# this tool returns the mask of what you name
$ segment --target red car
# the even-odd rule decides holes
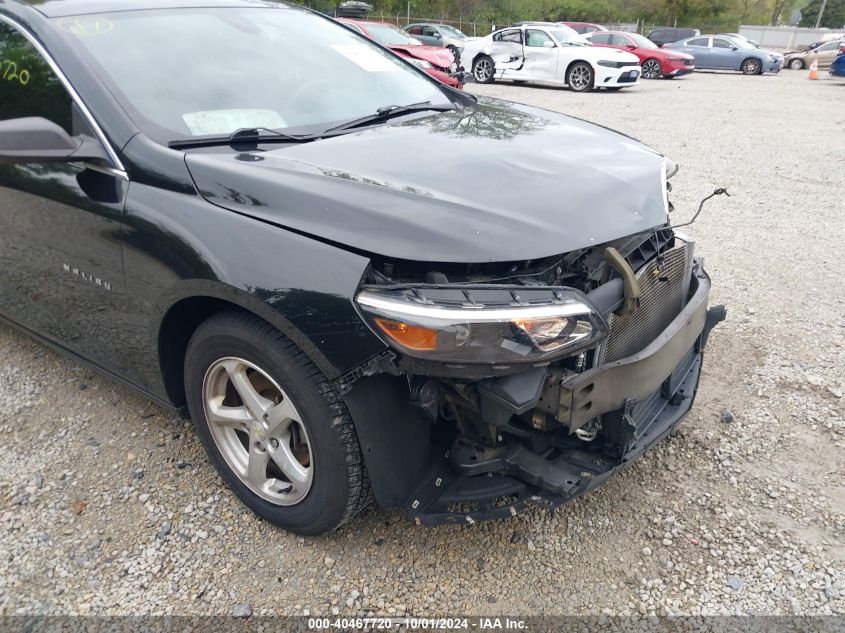
[[[599,31],[603,32],[608,30],[603,26],[595,23],[573,22],[562,22],[561,24],[568,26],[574,30],[579,34],[584,35]]]
[[[671,78],[690,73],[694,70],[694,56],[672,49],[662,49],[650,40],[639,34],[625,32],[608,31],[604,32],[595,32],[585,36],[596,46],[616,48],[630,52],[637,56],[640,60],[642,69],[642,79],[656,79],[662,77]]]
[[[457,71],[456,61],[451,51],[447,48],[424,45],[393,25],[385,22],[356,20],[344,18],[338,18],[338,22],[342,23],[405,58],[431,76],[445,84],[457,88],[463,87],[460,79],[452,74]]]

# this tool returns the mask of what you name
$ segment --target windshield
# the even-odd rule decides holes
[[[591,44],[587,39],[580,35],[573,29],[564,25],[560,25],[548,31],[561,45],[577,45],[590,46]]]
[[[129,11],[59,19],[57,26],[74,46],[82,50],[92,66],[143,132],[159,142],[227,135],[244,128],[268,128],[293,133],[309,133],[324,130],[333,124],[372,114],[382,107],[417,103],[450,104],[434,81],[408,67],[404,62],[344,27],[322,17],[298,9],[269,4],[252,7]]]
[[[388,24],[376,23],[367,23],[364,27],[373,40],[384,46],[399,45],[417,45],[421,43],[398,28]]]
[[[635,33],[628,33],[627,35],[633,40],[638,47],[643,48],[654,49],[659,48],[655,43],[643,36]]]
[[[439,28],[443,31],[449,36],[459,39],[466,39],[467,36],[461,31],[458,29],[449,25],[440,25]]]

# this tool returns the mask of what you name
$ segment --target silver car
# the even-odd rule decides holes
[[[703,35],[689,38],[665,45],[666,48],[677,49],[694,56],[696,69],[730,70],[739,71],[747,75],[757,75],[766,72],[778,73],[783,66],[784,59],[781,54],[754,46],[745,40],[727,36],[713,35]]]

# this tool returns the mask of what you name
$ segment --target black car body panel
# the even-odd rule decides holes
[[[619,333],[622,307],[636,304],[629,290],[648,275],[662,284],[665,256],[681,242],[668,226],[667,160],[630,137],[564,115],[488,99],[439,114],[421,113],[308,143],[242,142],[180,151],[158,143],[141,131],[84,57],[57,32],[57,21],[77,14],[174,6],[165,0],[49,0],[45,2],[0,1],[0,25],[12,24],[51,54],[74,103],[74,127],[87,137],[101,139],[114,156],[109,161],[0,165],[0,316],[54,347],[78,357],[161,402],[185,412],[184,355],[193,331],[210,315],[233,308],[255,315],[282,333],[328,378],[351,416],[377,500],[384,507],[401,509],[421,523],[468,522],[508,515],[533,497],[555,505],[594,487],[669,432],[692,406],[708,332],[725,314],[708,306],[703,267],[692,260],[671,274],[693,280],[691,292],[675,295],[670,321],[630,355],[605,363],[605,340],[538,362],[426,363],[399,353],[366,319],[356,298],[364,290],[425,285],[430,294],[470,285],[524,308],[520,295],[548,295],[558,307],[569,292],[593,307],[597,332]],[[247,0],[183,0],[179,7],[279,6]],[[588,408],[584,394],[596,388],[596,416],[564,416],[563,405]],[[469,308],[482,307],[465,291]]]
[[[189,153],[187,163],[201,194],[215,204],[313,236],[365,252],[418,261],[449,262],[515,261],[560,254],[652,228],[666,222],[665,179],[660,175],[664,158],[633,139],[568,116],[492,100],[480,105],[312,143],[253,153]],[[520,187],[499,187],[501,182],[519,182]]]

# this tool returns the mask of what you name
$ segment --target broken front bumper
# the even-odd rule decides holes
[[[538,433],[520,443],[510,442],[491,449],[461,437],[435,462],[423,484],[410,499],[405,510],[417,522],[429,525],[486,520],[508,516],[529,501],[540,501],[557,506],[598,486],[669,434],[691,408],[698,384],[704,347],[711,329],[726,316],[722,305],[708,309],[710,281],[700,262],[693,264],[689,301],[668,327],[640,352],[565,379],[561,383],[561,406],[570,429],[577,429],[590,420],[600,417],[602,422],[601,442],[572,441],[557,443]]]

